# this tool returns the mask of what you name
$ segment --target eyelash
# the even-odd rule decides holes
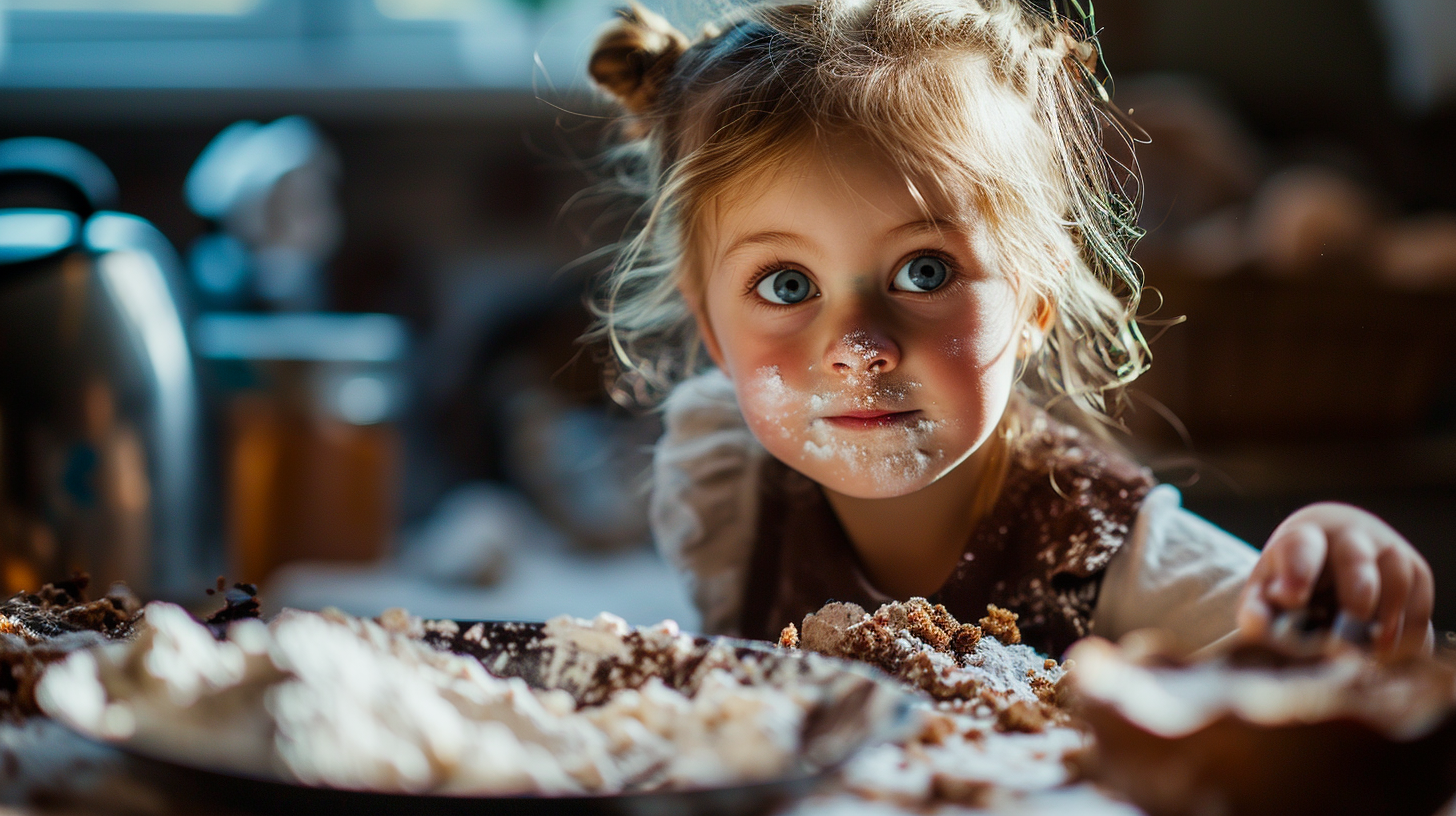
[[[761,266],[751,277],[749,282],[745,288],[744,294],[761,307],[777,311],[791,309],[801,304],[782,304],[774,303],[758,296],[756,291],[759,285],[769,276],[779,271],[787,269],[795,269],[807,275],[809,274],[791,263],[775,260]]]
[[[935,300],[948,296],[961,284],[963,278],[961,265],[948,253],[939,250],[923,249],[914,252],[905,256],[895,267],[895,274],[898,274],[899,269],[911,260],[918,257],[927,256],[936,258],[946,265],[948,273],[948,280],[938,288],[930,292],[905,292],[905,294],[915,295],[926,299]]]
[[[946,265],[951,278],[934,291],[924,293],[906,292],[905,294],[917,295],[932,300],[949,295],[961,282],[962,277],[960,264],[948,253],[932,249],[922,249],[906,255],[894,267],[895,275],[906,262],[917,257],[928,256],[936,258]],[[777,304],[757,296],[756,290],[765,278],[772,274],[787,269],[794,269],[809,274],[794,264],[776,259],[763,265],[753,274],[744,290],[744,294],[752,299],[757,305],[774,310],[784,310],[793,308],[802,304]]]

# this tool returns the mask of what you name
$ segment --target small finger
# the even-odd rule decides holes
[[[1258,583],[1251,577],[1242,594],[1236,613],[1236,624],[1242,638],[1252,641],[1264,640],[1268,635],[1274,612],[1266,598],[1266,588],[1262,583]]]
[[[1430,622],[1434,609],[1434,582],[1430,569],[1422,559],[1411,563],[1412,580],[1402,622],[1402,635],[1395,649],[1396,656],[1412,656],[1425,651],[1428,633],[1433,631]]]
[[[1374,617],[1379,599],[1380,587],[1380,574],[1376,559],[1376,545],[1368,535],[1358,531],[1346,530],[1336,535],[1330,546],[1329,557],[1340,607],[1348,615],[1360,621],[1369,621]]]
[[[1326,558],[1328,544],[1323,530],[1312,524],[1297,524],[1277,531],[1266,547],[1266,557],[1273,559],[1274,576],[1267,586],[1266,596],[1273,604],[1286,609],[1297,609],[1307,605]]]
[[[1380,575],[1380,599],[1376,616],[1380,629],[1377,641],[1377,651],[1388,656],[1400,640],[1403,614],[1406,607],[1412,581],[1412,565],[1398,549],[1392,547],[1382,551],[1377,558]]]

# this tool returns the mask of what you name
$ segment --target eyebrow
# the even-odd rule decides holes
[[[791,232],[775,230],[763,230],[746,235],[734,240],[722,254],[722,258],[727,258],[740,251],[755,246],[788,246],[803,249],[814,249],[814,243],[804,236]],[[933,219],[920,219],[903,224],[886,232],[885,237],[896,238],[908,235],[927,233],[939,233],[953,228],[946,220]]]
[[[796,233],[774,230],[764,230],[745,235],[733,241],[722,254],[722,258],[727,258],[740,251],[755,246],[788,246],[803,249],[812,249],[814,245],[809,239]]]
[[[899,237],[909,235],[927,233],[941,233],[955,230],[954,225],[947,220],[932,218],[914,220],[886,232],[886,237]]]

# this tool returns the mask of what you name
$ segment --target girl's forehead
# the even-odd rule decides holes
[[[715,244],[731,243],[738,234],[761,230],[774,223],[811,222],[828,212],[854,217],[865,227],[878,223],[921,221],[957,228],[965,225],[967,216],[930,185],[901,169],[888,154],[859,139],[847,138],[808,144],[772,163],[745,169],[741,177],[714,196],[702,212],[703,227]]]

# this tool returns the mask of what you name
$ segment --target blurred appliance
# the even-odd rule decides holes
[[[307,118],[294,115],[263,124],[247,120],[236,122],[221,131],[197,158],[185,182],[185,194],[192,211],[213,223],[214,229],[197,240],[187,253],[194,281],[211,306],[229,309],[257,305],[276,310],[311,310],[324,306],[324,266],[340,242],[343,220],[334,192],[341,171],[338,156],[317,127]]]
[[[146,596],[178,596],[213,571],[197,536],[199,408],[194,369],[179,303],[182,268],[169,242],[144,219],[106,210],[116,202],[115,178],[98,158],[74,144],[44,137],[0,141],[0,580],[6,592],[35,589],[39,583],[85,569],[101,585],[123,579]]]
[[[207,360],[215,381],[223,386],[224,462],[230,573],[245,581],[260,582],[278,565],[297,560],[370,562],[386,554],[395,534],[401,443],[395,421],[403,409],[406,390],[402,371],[408,339],[403,322],[390,314],[296,313],[209,313],[198,318],[194,335],[200,356]]]

